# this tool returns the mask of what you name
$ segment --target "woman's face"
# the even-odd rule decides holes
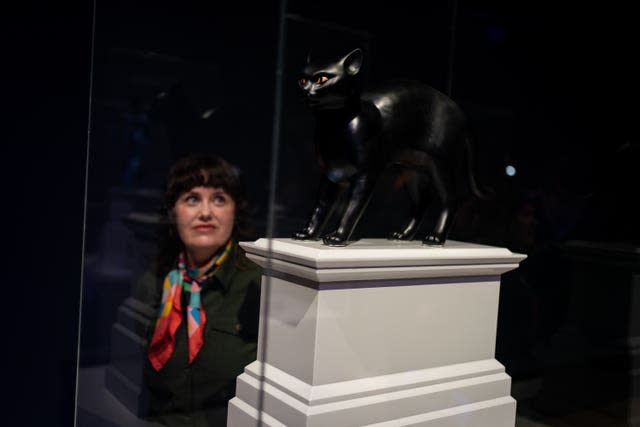
[[[235,203],[231,196],[221,188],[216,188],[197,186],[179,196],[173,208],[173,213],[178,233],[186,251],[188,260],[191,266],[201,266],[207,262],[221,246],[225,244],[231,236],[234,224]]]

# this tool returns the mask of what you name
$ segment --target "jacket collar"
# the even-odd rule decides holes
[[[229,290],[232,281],[232,277],[235,271],[234,262],[235,264],[235,254],[237,250],[237,242],[234,241],[232,247],[229,252],[228,257],[225,261],[219,268],[217,272],[213,275],[214,280],[217,280],[225,292]]]

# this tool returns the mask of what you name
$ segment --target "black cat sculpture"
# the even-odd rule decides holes
[[[315,139],[317,157],[323,173],[316,197],[316,204],[305,227],[292,237],[299,240],[318,240],[321,236],[325,245],[346,246],[368,203],[377,179],[386,168],[395,166],[414,171],[408,187],[412,204],[409,220],[402,229],[391,234],[388,238],[399,240],[413,240],[430,202],[437,201],[440,208],[434,228],[423,238],[425,245],[443,245],[446,240],[460,196],[459,191],[461,184],[481,198],[485,194],[477,187],[474,176],[472,143],[464,114],[449,97],[422,83],[407,81],[394,82],[379,90],[361,93],[359,77],[363,62],[362,49],[355,49],[336,62],[316,64],[309,55],[298,83],[306,102],[315,115]],[[322,233],[334,210],[338,196],[345,187],[348,192],[348,199],[340,218],[338,228],[326,234]]]

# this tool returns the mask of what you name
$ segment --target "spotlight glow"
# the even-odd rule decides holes
[[[515,175],[516,173],[516,168],[511,165],[507,165],[505,169],[505,171],[506,175],[511,177]]]

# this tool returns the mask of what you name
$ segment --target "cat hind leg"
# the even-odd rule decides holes
[[[444,167],[440,163],[434,162],[430,165],[429,172],[431,187],[435,197],[439,200],[441,208],[434,227],[423,240],[423,244],[430,246],[443,246],[446,240],[452,224],[456,206],[455,202],[456,198],[455,189],[453,183],[454,182],[449,169]]]
[[[408,193],[411,201],[411,205],[409,218],[402,228],[391,233],[388,238],[390,240],[412,240],[421,224],[428,205],[428,182],[425,175],[414,170],[404,170],[399,175],[394,183],[394,187],[403,187]]]

